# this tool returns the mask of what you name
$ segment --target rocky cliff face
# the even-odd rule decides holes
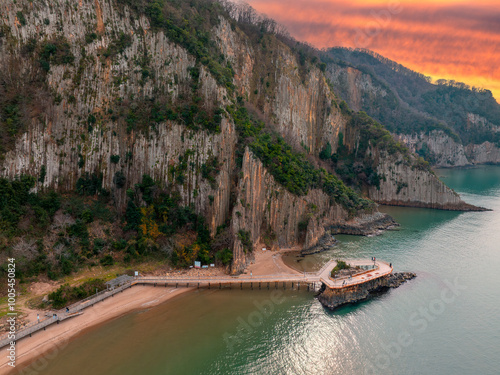
[[[235,175],[235,152],[237,137],[233,121],[227,115],[222,119],[219,134],[191,130],[178,121],[160,121],[148,130],[125,129],[123,121],[114,117],[115,111],[125,111],[129,123],[132,111],[146,105],[156,97],[164,95],[172,104],[181,101],[192,83],[190,72],[197,62],[183,47],[171,42],[162,31],[153,31],[147,18],[143,16],[135,17],[127,6],[119,10],[113,0],[82,1],[73,4],[60,2],[51,5],[20,0],[16,5],[3,3],[0,8],[9,31],[2,41],[2,65],[28,72],[38,65],[37,56],[22,60],[21,66],[13,66],[14,60],[31,40],[53,41],[65,35],[74,61],[68,64],[51,64],[45,80],[48,89],[57,99],[47,98],[47,112],[42,116],[34,118],[2,160],[1,174],[9,178],[24,174],[38,175],[45,167],[46,177],[37,184],[36,190],[54,188],[63,191],[73,190],[78,179],[88,173],[102,174],[103,188],[112,192],[116,205],[123,208],[126,203],[126,190],[141,181],[145,173],[165,185],[176,185],[184,205],[194,205],[196,211],[206,217],[212,234],[231,217],[235,241],[234,271],[241,270],[255,243],[267,241],[277,246],[312,245],[324,234],[324,225],[348,218],[341,206],[330,204],[330,198],[320,190],[310,192],[307,197],[297,197],[276,183],[260,162],[246,150],[241,177]],[[255,66],[262,63],[261,54],[243,32],[231,26],[228,20],[219,16],[219,22],[213,31],[222,53],[231,63],[235,72],[234,83],[238,93],[250,99],[274,125],[275,130],[299,147],[305,146],[313,154],[327,142],[336,143],[339,131],[347,124],[339,111],[332,109],[333,96],[318,68],[301,77],[297,71],[298,63],[289,48],[277,42],[271,56],[265,56],[266,70],[254,70]],[[205,107],[210,108],[214,102],[223,107],[230,103],[230,95],[202,65],[199,80],[199,91]],[[200,168],[211,157],[216,157],[221,165],[214,185],[201,177]],[[183,183],[178,184],[172,171],[182,157],[188,166]],[[236,206],[232,209],[230,199],[235,176],[238,187]],[[127,41],[119,53],[109,56],[107,52],[115,48],[120,38]],[[125,183],[118,188],[114,177],[119,171],[125,178]],[[272,83],[266,85],[262,79],[268,76],[268,69],[273,72]],[[147,55],[147,66],[141,66],[138,60]],[[242,233],[249,235],[243,251]],[[18,21],[20,11],[26,21]]]
[[[233,272],[238,272],[245,268],[247,262],[253,258],[254,245],[263,244],[269,248],[286,248],[301,245],[305,250],[315,245],[329,227],[334,226],[340,227],[350,222],[348,212],[341,206],[333,202],[328,195],[318,189],[311,190],[306,196],[299,197],[289,192],[279,184],[275,180],[264,167],[262,163],[246,148],[243,160],[242,175],[239,181],[237,201],[232,214],[232,230],[236,239],[234,250],[234,263]],[[367,215],[366,221],[373,223],[382,218],[388,216],[377,213],[379,215]],[[247,244],[243,243],[247,232],[251,241]],[[340,230],[341,234],[347,232]]]
[[[7,85],[19,79],[37,82],[39,89],[29,100],[44,109],[31,116],[0,160],[0,175],[11,179],[22,174],[37,176],[37,190],[55,189],[62,192],[74,190],[78,179],[93,174],[102,176],[102,187],[111,193],[116,207],[123,210],[126,204],[126,190],[135,186],[147,174],[164,186],[169,186],[180,194],[183,205],[190,205],[207,219],[212,236],[229,219],[234,239],[234,271],[240,271],[251,257],[252,247],[259,242],[282,247],[303,244],[306,248],[314,245],[329,226],[342,225],[349,219],[346,211],[321,190],[311,190],[306,196],[298,197],[279,185],[258,159],[247,149],[244,153],[242,169],[238,171],[235,160],[238,138],[234,121],[224,108],[240,99],[262,116],[268,126],[297,149],[306,150],[313,158],[328,144],[337,151],[340,132],[350,134],[348,119],[338,107],[338,101],[319,68],[312,64],[303,67],[289,47],[269,35],[257,42],[221,15],[211,30],[222,60],[234,72],[233,89],[217,80],[213,66],[201,64],[188,49],[169,39],[164,31],[152,26],[150,19],[113,0],[94,0],[37,2],[19,0],[0,3],[0,62],[3,68],[1,77]],[[412,173],[402,167],[394,166],[395,160],[380,158],[380,171],[392,175],[379,191],[370,190],[370,196],[379,201],[446,208],[459,205],[460,199],[428,172]],[[194,105],[201,112],[212,113],[217,107],[222,113],[218,131],[195,128],[188,123],[187,107]],[[212,158],[217,160],[218,174],[210,182],[200,170]],[[399,180],[406,181],[411,188],[395,192]],[[175,116],[164,109],[178,107],[185,111]]]
[[[39,118],[33,118],[25,133],[18,138],[13,149],[5,155],[0,173],[9,178],[22,174],[39,175],[42,165],[46,171],[44,182],[39,182],[37,188],[54,188],[67,191],[74,189],[77,179],[87,173],[102,173],[104,188],[113,192],[117,205],[124,208],[126,189],[140,182],[144,173],[166,184],[172,183],[173,175],[169,173],[169,167],[177,165],[180,157],[191,151],[186,181],[178,187],[185,205],[195,204],[198,211],[208,217],[212,232],[227,219],[229,207],[230,175],[234,167],[233,155],[236,142],[234,123],[223,118],[220,134],[209,134],[188,129],[177,122],[169,121],[156,124],[156,129],[142,132],[136,130],[126,131],[122,123],[112,117],[118,111],[131,112],[145,105],[160,93],[167,95],[172,102],[176,102],[190,84],[189,69],[195,66],[195,59],[183,48],[169,41],[162,32],[150,32],[149,21],[143,16],[133,20],[126,6],[121,14],[113,1],[58,2],[53,5],[20,1],[17,5],[5,3],[0,4],[0,11],[11,31],[7,43],[2,43],[2,66],[23,71],[33,70],[37,63],[36,58],[22,60],[21,66],[11,66],[14,57],[21,54],[22,46],[34,39],[53,40],[61,35],[66,35],[75,59],[72,64],[58,65],[52,64],[46,78],[48,89],[58,100],[49,99],[47,112]],[[208,108],[214,102],[223,104],[228,102],[226,90],[218,85],[212,76],[202,67],[200,75],[200,90]],[[215,189],[199,175],[199,167],[214,155],[222,164]],[[103,54],[116,43],[116,35],[131,35],[127,48],[112,58]],[[138,68],[137,60],[144,55],[148,56],[148,79],[144,79],[143,70]],[[122,188],[117,188],[113,179],[118,170],[125,175],[126,183]],[[85,39],[89,32],[96,32],[101,36],[88,44]],[[26,24],[20,25],[17,12],[24,12]],[[112,154],[120,157],[117,163],[110,162]],[[209,205],[209,196],[214,196],[213,204]]]
[[[333,64],[329,64],[326,73],[327,76],[338,90],[339,95],[341,93],[343,98],[353,110],[360,111],[379,97],[385,98],[388,94],[388,90],[374,83],[371,77],[367,74],[363,74],[360,70],[350,67],[341,68],[340,66]]]
[[[468,158],[473,164],[500,164],[500,149],[497,144],[487,141],[480,144],[472,144],[466,145],[465,151]],[[492,127],[485,118],[473,113],[469,113],[467,117],[467,123],[470,128],[493,128],[493,131],[498,134],[500,131],[500,126]]]
[[[363,110],[386,125],[383,120],[394,121],[387,118],[387,113],[380,112],[379,107],[390,107],[400,118],[407,119],[409,125],[405,131],[396,129],[393,133],[395,137],[407,146],[411,151],[421,153],[434,167],[460,167],[475,164],[482,164],[489,163],[496,164],[500,163],[500,148],[495,144],[488,141],[477,144],[473,143],[464,145],[458,137],[453,137],[441,130],[422,131],[418,128],[428,121],[436,123],[440,121],[412,108],[399,97],[397,93],[390,89],[383,79],[375,80],[371,74],[353,67],[332,63],[328,65],[326,74],[333,84],[337,94],[345,100],[351,108],[357,111]],[[489,122],[486,118],[474,113],[466,113],[467,132],[475,132],[492,131],[498,133],[498,128]],[[470,98],[469,102],[473,102],[476,98]],[[406,115],[401,115],[401,112],[406,112]],[[412,125],[415,129],[411,129]]]
[[[434,166],[439,167],[459,167],[471,165],[471,163],[466,154],[466,150],[463,145],[446,134],[442,131],[435,130],[427,134],[423,133],[411,135],[395,135],[395,137],[407,146],[414,153],[420,153],[426,156],[426,159],[431,161]]]
[[[423,133],[412,135],[395,135],[396,138],[406,145],[412,152],[423,153],[427,155],[426,159],[431,161],[435,167],[459,167],[468,166],[476,164],[500,164],[500,148],[495,144],[487,141],[480,144],[470,144],[465,146],[441,131],[433,131],[429,133]]]
[[[239,94],[247,98],[249,102],[262,112],[275,131],[279,132],[290,144],[300,149],[305,148],[310,154],[317,154],[328,142],[336,149],[339,133],[345,130],[347,121],[338,109],[335,103],[335,95],[330,89],[324,76],[317,66],[309,66],[307,72],[300,72],[300,64],[287,46],[272,39],[265,39],[262,43],[268,43],[264,49],[253,47],[248,37],[237,30],[232,30],[227,20],[222,19],[216,30],[217,39],[221,49],[228,57],[235,72],[235,80],[239,89]]]

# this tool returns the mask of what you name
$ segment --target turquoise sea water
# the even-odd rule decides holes
[[[468,202],[490,208],[495,211],[479,213],[463,213],[411,208],[384,207],[402,226],[377,237],[338,236],[339,244],[330,251],[307,258],[308,265],[318,264],[331,258],[348,257],[377,257],[393,263],[396,271],[414,271],[418,277],[399,288],[365,302],[333,312],[325,310],[311,293],[303,291],[273,291],[205,290],[182,295],[162,305],[146,311],[136,312],[114,320],[77,338],[37,370],[40,375],[95,375],[232,374],[474,374],[482,375],[500,374],[500,167],[485,166],[472,169],[441,170],[436,173]]]

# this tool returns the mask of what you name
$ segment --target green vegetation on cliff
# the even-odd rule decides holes
[[[212,27],[218,24],[218,16],[226,13],[218,2],[207,0],[193,0],[189,2],[170,0],[117,0],[119,4],[125,4],[129,6],[140,14],[146,14],[151,21],[151,25],[156,29],[163,30],[169,39],[182,46],[202,64],[204,65],[219,83],[230,91],[234,89],[233,80],[234,72],[230,64],[220,52],[210,34]]]
[[[57,279],[87,266],[92,267],[98,264],[106,266],[118,263],[128,265],[150,259],[166,260],[173,266],[186,267],[198,259],[204,264],[217,262],[226,266],[232,257],[225,243],[217,244],[217,237],[211,238],[204,218],[194,212],[194,206],[182,206],[180,196],[173,185],[164,187],[147,175],[143,176],[142,182],[127,192],[128,204],[124,217],[114,209],[111,193],[102,188],[102,180],[96,174],[87,174],[78,180],[78,190],[64,194],[55,192],[37,193],[31,191],[35,184],[35,177],[23,176],[12,181],[0,177],[0,252],[16,259],[16,275],[22,281],[44,273],[51,279]],[[226,229],[221,228],[218,235],[224,236]],[[2,273],[7,269],[2,264]]]
[[[252,151],[262,162],[277,181],[292,193],[300,196],[307,194],[309,190],[317,188],[321,189],[335,201],[351,212],[359,210],[371,210],[374,206],[373,201],[363,198],[352,189],[346,186],[340,179],[323,169],[314,167],[304,154],[296,152],[278,135],[265,129],[265,124],[261,121],[255,120],[244,107],[231,106],[227,109],[233,118],[240,136],[240,161],[242,156],[244,146],[248,146]]]
[[[332,154],[332,148],[330,144],[325,145],[319,156],[322,160],[330,160],[335,171],[340,178],[348,185],[361,189],[366,186],[373,186],[380,187],[380,180],[387,177],[376,173],[378,161],[374,154],[379,153],[379,157],[393,157],[400,160],[399,162],[418,169],[433,173],[428,162],[419,157],[412,157],[407,147],[395,140],[389,132],[380,124],[362,111],[357,113],[350,110],[344,102],[344,110],[349,118],[349,131],[355,133],[356,142],[354,146],[349,146],[344,143],[344,135],[340,132],[337,151]]]

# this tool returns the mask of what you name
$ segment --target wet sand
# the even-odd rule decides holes
[[[74,338],[88,328],[105,322],[136,310],[146,309],[160,304],[178,295],[192,290],[192,288],[164,288],[148,286],[135,286],[84,310],[83,314],[54,325],[47,327],[46,331],[35,332],[32,337],[27,337],[18,341],[16,347],[16,368],[9,367],[6,355],[0,356],[0,375],[13,373],[23,367],[22,373],[36,373],[37,369],[43,368],[45,363],[56,356],[68,343],[70,339]],[[2,351],[7,354],[6,347]]]

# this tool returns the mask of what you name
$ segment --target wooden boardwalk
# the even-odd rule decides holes
[[[148,285],[177,287],[206,287],[211,288],[233,286],[237,287],[242,285],[259,286],[277,284],[281,283],[299,285],[312,285],[321,283],[321,274],[330,272],[336,266],[336,261],[329,261],[318,272],[290,273],[283,273],[268,275],[260,275],[250,276],[247,274],[236,276],[202,276],[198,277],[172,276],[144,277],[136,278],[132,283],[136,285]]]
[[[288,284],[292,289],[315,290],[323,284],[332,289],[340,289],[360,284],[390,274],[393,270],[392,266],[384,262],[378,261],[374,262],[369,260],[345,260],[353,266],[365,266],[370,265],[374,268],[349,276],[333,279],[330,276],[332,270],[338,263],[331,259],[318,272],[290,273],[285,273],[270,275],[262,275],[250,276],[246,275],[232,276],[197,277],[180,277],[170,276],[148,277],[137,277],[111,290],[106,290],[76,303],[63,310],[57,311],[51,316],[37,322],[32,323],[16,332],[16,340],[9,339],[7,334],[0,337],[0,348],[9,345],[10,341],[17,341],[38,331],[45,330],[47,326],[55,324],[83,313],[84,309],[136,285],[148,285],[170,287],[178,287],[219,288],[226,287],[243,289],[243,285],[252,289],[286,288]]]
[[[17,341],[25,337],[30,336],[37,331],[44,330],[49,326],[53,324],[58,324],[62,321],[83,314],[84,309],[116,294],[132,286],[133,284],[129,283],[112,290],[106,290],[76,303],[67,307],[69,311],[65,309],[53,312],[52,315],[31,323],[17,331],[15,336],[15,340],[8,339],[8,334],[5,334],[0,337],[0,348],[9,345],[11,341]]]
[[[346,260],[346,262],[352,266],[373,266],[374,268],[348,276],[332,279],[330,275],[337,262],[333,260],[329,261],[317,272],[306,272],[302,274],[295,273],[285,274],[261,275],[251,276],[245,275],[241,275],[233,277],[229,276],[199,277],[178,277],[172,276],[144,277],[138,278],[132,282],[140,285],[168,286],[204,287],[215,288],[230,285],[241,286],[244,284],[251,284],[252,287],[257,285],[261,288],[264,283],[267,288],[269,284],[290,283],[308,285],[313,285],[322,283],[333,289],[340,289],[363,283],[368,281],[382,277],[392,273],[393,267],[387,263],[379,261],[363,260],[353,260]]]

